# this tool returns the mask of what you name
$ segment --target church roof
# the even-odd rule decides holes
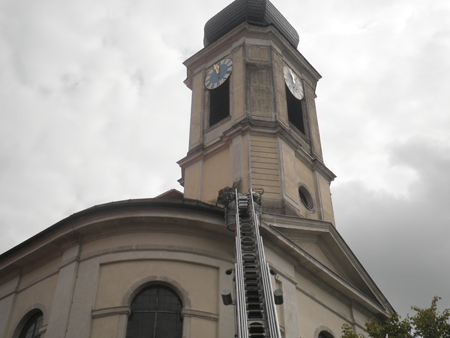
[[[171,189],[155,197],[155,199],[182,199],[184,198],[184,194],[176,189]]]
[[[275,7],[269,0],[235,0],[229,5],[213,17],[205,24],[204,31],[204,46],[206,47],[224,35],[243,22],[247,22],[252,25],[263,26],[273,25],[289,42],[293,47],[297,48],[299,41],[299,36],[297,32],[293,27],[279,11]]]

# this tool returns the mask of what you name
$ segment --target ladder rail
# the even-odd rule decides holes
[[[246,195],[240,195],[235,188],[234,197],[235,201],[230,210],[236,208],[235,219],[235,229],[236,233],[235,244],[236,255],[235,272],[235,291],[236,333],[238,338],[281,338],[270,273],[270,268],[265,258],[263,241],[260,235],[259,228],[261,219],[255,207],[256,201],[260,196],[251,189]],[[230,225],[234,224],[230,219]]]
[[[274,300],[273,291],[270,275],[270,271],[269,264],[266,262],[262,237],[260,235],[259,230],[259,226],[260,220],[256,212],[253,197],[254,193],[252,189],[250,192],[251,196],[251,209],[257,244],[258,250],[258,257],[260,265],[263,289],[265,301],[265,304],[268,326],[271,338],[281,338],[278,317]]]
[[[240,216],[238,198],[238,193],[236,188],[235,194],[236,202],[236,255],[235,274],[236,296],[236,306],[237,316],[238,338],[248,338],[248,326],[246,308],[243,265],[242,250],[241,237],[240,230]]]

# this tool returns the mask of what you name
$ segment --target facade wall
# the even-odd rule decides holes
[[[344,320],[326,307],[312,299],[300,291],[297,291],[297,301],[299,309],[298,316],[301,323],[299,330],[300,337],[317,337],[318,333],[326,328],[326,331],[330,332],[335,337],[340,337],[341,327],[344,322]],[[328,325],[324,325],[325,322]]]
[[[323,177],[320,173],[311,168],[296,152],[293,148],[281,139],[279,142],[281,151],[280,161],[282,168],[282,177],[283,197],[294,209],[298,215],[306,218],[318,220],[324,220],[334,224],[334,215],[332,207],[329,181]],[[301,203],[298,189],[303,186],[311,196],[313,203],[313,207],[310,211]]]
[[[199,145],[201,140],[202,134],[202,123],[203,101],[203,91],[197,90],[193,90],[192,93],[191,115],[190,130],[190,134],[189,149],[192,149]],[[194,88],[198,88],[203,86],[203,74],[199,74],[195,75],[193,83]]]
[[[307,110],[310,130],[311,146],[313,154],[322,160],[322,152],[317,114],[315,103],[315,98],[316,96],[313,89],[310,86],[306,85],[304,87],[306,102],[306,106]]]
[[[281,76],[274,76],[274,91],[277,109],[276,110],[279,121],[286,127],[288,128],[289,124],[288,119],[287,105],[286,101],[285,84],[284,78]],[[272,49],[273,62],[274,74],[280,75],[283,74],[283,67],[286,65],[283,61],[282,57],[279,53]]]
[[[52,305],[58,278],[57,274],[47,278],[25,289],[19,289],[14,302],[14,306],[11,313],[10,322],[12,324],[9,328],[7,336],[12,336],[16,328],[23,316],[25,315],[39,304],[39,307],[43,307],[50,314],[52,310]]]
[[[171,287],[179,296],[183,305],[183,337],[232,337],[235,333],[235,306],[223,306],[220,295],[221,290],[234,290],[233,277],[224,272],[234,266],[234,236],[221,225],[211,223],[211,219],[186,211],[183,219],[198,219],[191,228],[184,220],[181,224],[167,219],[168,215],[175,215],[173,210],[164,216],[152,217],[143,223],[137,224],[137,219],[118,219],[108,227],[102,226],[81,240],[81,245],[75,244],[64,251],[61,255],[38,267],[29,269],[22,276],[0,285],[0,338],[18,338],[13,335],[19,332],[26,316],[32,309],[41,309],[44,314],[44,325],[41,338],[70,338],[125,337],[131,302],[136,294],[145,287],[152,284],[162,284]],[[271,277],[273,289],[283,289],[285,303],[276,308],[283,337],[297,337],[299,333],[302,338],[317,338],[320,331],[325,329],[337,338],[343,323],[352,324],[357,332],[361,331],[368,312],[304,269],[301,265],[278,246],[273,246],[269,241],[266,245],[266,256],[270,265],[279,275]],[[338,271],[316,243],[299,243],[309,253],[338,275]],[[156,214],[161,213],[160,209],[155,209]],[[87,226],[95,227],[95,223]]]
[[[185,198],[193,199],[197,199],[201,200],[201,194],[200,196],[201,188],[201,178],[202,162],[200,161],[195,163],[188,167],[185,171],[185,185],[184,194]]]
[[[210,157],[205,160],[203,165],[202,186],[202,201],[208,203],[215,204],[218,195],[218,191],[221,189],[231,185],[230,182],[230,152],[229,148],[225,148],[225,149],[218,153]]]
[[[231,109],[233,118],[235,122],[239,121],[244,117],[245,113],[245,72],[244,55],[243,48],[241,47],[234,51],[232,56],[233,60],[233,72],[231,76],[232,82],[232,92]]]
[[[353,306],[354,302],[337,292],[309,273],[304,271],[301,267],[296,265],[285,256],[275,247],[268,245],[265,251],[267,260],[271,266],[277,272],[277,276],[270,278],[274,289],[281,288],[284,294],[284,304],[276,307],[282,332],[284,337],[318,338],[318,334],[322,331],[326,331],[336,338],[340,337],[341,328],[344,323],[351,325],[359,332],[363,332],[364,324],[368,317],[367,310],[363,313]],[[310,253],[316,258],[321,258],[327,265],[338,273],[331,262],[324,256],[320,248],[310,244]]]
[[[330,182],[327,181],[323,176],[318,173],[316,173],[317,180],[318,182],[318,186],[320,195],[320,199],[322,207],[323,213],[323,220],[327,221],[333,224],[335,223],[334,216],[334,214],[332,202],[330,188]]]
[[[263,199],[280,199],[280,177],[278,159],[278,147],[276,138],[253,135],[250,135],[250,141],[251,143],[250,148],[251,176],[252,188],[256,189],[259,188],[263,188],[264,192]]]
[[[234,260],[233,241],[231,237],[220,238],[207,232],[199,236],[185,235],[173,232],[139,231],[134,230],[130,233],[124,232],[114,235],[103,234],[100,238],[86,242],[81,247],[75,246],[56,259],[0,286],[0,308],[2,312],[0,323],[0,337],[12,337],[20,331],[24,316],[34,309],[40,309],[45,315],[43,337],[124,337],[131,302],[138,289],[153,283],[168,285],[178,293],[183,303],[183,314],[186,333],[183,337],[207,337],[232,336],[235,328],[228,323],[234,320],[234,309],[221,304],[220,290],[233,288],[232,280],[224,271],[231,268]],[[70,258],[78,258],[73,263]],[[64,292],[60,294],[62,285]],[[161,224],[160,229],[165,227]]]
[[[252,116],[257,117],[262,117],[268,119],[273,119],[273,114],[271,89],[270,77],[271,79],[271,72],[269,68],[255,67],[249,67],[249,83],[252,84],[248,87],[249,91],[250,111]]]

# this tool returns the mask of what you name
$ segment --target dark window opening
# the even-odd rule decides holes
[[[218,123],[222,120],[229,116],[230,105],[229,100],[230,102],[229,95],[230,95],[229,90],[229,82],[230,84],[229,77],[224,83],[215,89],[209,91],[210,95],[209,100],[209,127],[210,127]]]
[[[153,285],[141,291],[133,300],[131,306],[131,313],[128,322],[126,338],[182,338],[182,319],[181,315],[182,305],[181,301],[177,294],[170,288],[162,285]]]
[[[288,87],[285,85],[286,94],[287,102],[288,116],[289,122],[293,124],[299,131],[305,134],[304,114],[302,106],[302,100],[298,100],[290,91]]]
[[[314,205],[312,197],[308,191],[305,187],[301,186],[298,191],[299,191],[299,193],[300,199],[302,203],[308,210],[312,210],[314,207]]]
[[[26,323],[19,336],[19,338],[40,338],[39,330],[42,326],[43,322],[43,316],[42,312],[39,311],[39,312],[32,316]]]

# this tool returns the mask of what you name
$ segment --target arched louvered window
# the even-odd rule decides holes
[[[218,87],[209,91],[210,94],[209,99],[209,122],[208,126],[210,127],[218,123],[230,115],[230,89],[229,91],[230,83],[229,77],[225,82]]]
[[[43,313],[40,311],[35,314],[28,320],[23,328],[20,333],[19,338],[40,338],[39,330],[42,326],[43,322]]]
[[[131,313],[128,322],[126,338],[182,338],[182,319],[181,315],[182,305],[181,301],[177,294],[169,287],[162,285],[151,285],[138,293],[131,303]]]
[[[286,95],[287,101],[288,116],[289,122],[297,128],[301,133],[306,134],[305,130],[304,113],[302,104],[302,100],[298,100],[291,92],[287,86],[285,86]]]

